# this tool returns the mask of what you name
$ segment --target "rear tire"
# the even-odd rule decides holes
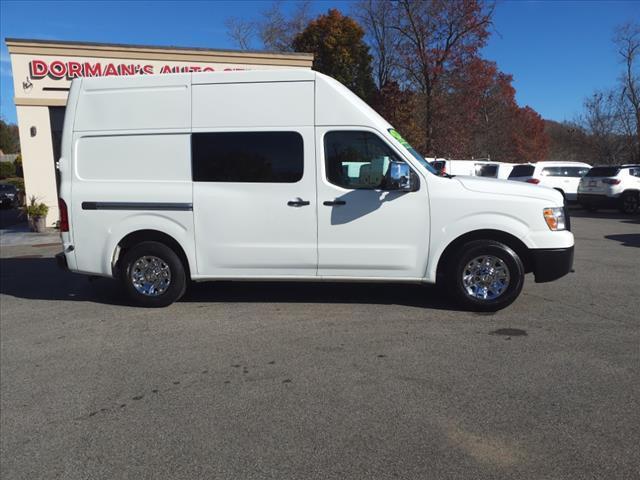
[[[627,214],[633,214],[637,212],[639,207],[639,192],[624,192],[621,197],[620,212]]]
[[[127,294],[136,305],[150,308],[165,307],[180,299],[186,291],[186,275],[184,266],[178,255],[165,244],[153,241],[145,241],[134,246],[125,253],[121,261],[121,281]]]
[[[451,261],[446,278],[446,285],[448,291],[456,302],[465,308],[474,311],[496,311],[506,307],[515,301],[523,288],[525,271],[521,260],[514,250],[504,244],[491,240],[476,240],[464,244],[450,257]]]

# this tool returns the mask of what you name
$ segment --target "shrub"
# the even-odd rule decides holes
[[[24,180],[23,178],[15,177],[11,177],[13,178],[8,178],[6,179],[6,183],[13,185],[20,191],[25,191]]]
[[[46,204],[42,203],[37,203],[37,200],[35,196],[31,196],[30,199],[29,204],[23,207],[22,206],[23,211],[29,218],[40,217],[46,217],[49,208]]]
[[[15,176],[15,172],[16,172],[15,166],[13,162],[0,162],[0,178],[3,178]]]

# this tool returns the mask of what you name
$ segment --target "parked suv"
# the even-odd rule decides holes
[[[579,162],[557,162],[545,161],[535,163],[515,165],[507,179],[512,180],[519,181],[551,187],[559,191],[567,201],[577,201],[577,190],[580,179],[589,171],[591,165]]]
[[[640,201],[640,165],[622,165],[620,166],[597,166],[593,168],[581,179],[578,189],[578,202],[589,211],[594,211],[599,208],[617,208],[624,213],[630,214],[638,212]]]

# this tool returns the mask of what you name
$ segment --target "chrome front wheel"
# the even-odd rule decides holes
[[[519,256],[512,248],[498,241],[481,239],[470,241],[461,245],[443,260],[448,263],[445,277],[441,279],[446,282],[448,292],[462,307],[475,311],[497,311],[511,304],[520,294],[524,282],[525,268]]]
[[[475,258],[468,262],[462,273],[462,283],[467,293],[470,297],[482,300],[494,300],[503,294],[509,286],[510,278],[510,274],[509,269],[504,261],[497,257],[490,255],[482,255]]]

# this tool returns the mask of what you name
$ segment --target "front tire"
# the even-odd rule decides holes
[[[516,252],[506,245],[496,241],[488,240],[475,240],[462,245],[453,256],[447,277],[447,289],[456,302],[465,308],[474,311],[496,311],[506,307],[515,301],[523,287],[525,274],[523,264]]]
[[[152,241],[146,241],[136,245],[125,253],[121,262],[121,281],[127,294],[136,305],[144,307],[163,307],[168,306],[182,297],[186,289],[186,275],[184,266],[181,260],[173,250],[164,244]]]
[[[627,214],[633,214],[637,212],[639,207],[639,192],[624,192],[621,198],[620,212]]]

